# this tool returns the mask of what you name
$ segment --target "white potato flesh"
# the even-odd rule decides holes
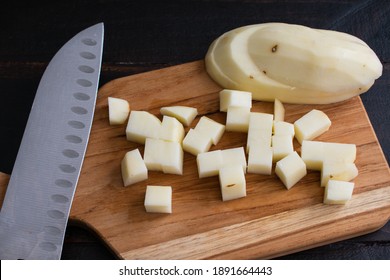
[[[230,39],[235,33],[239,33],[240,30],[249,28],[246,26],[231,31],[224,34],[215,40],[210,46],[205,58],[205,63],[206,69],[209,75],[218,83],[224,88],[231,89],[239,89],[240,85],[235,81],[230,78],[224,71],[224,70],[228,69],[233,66],[231,65],[232,61],[224,59],[223,56],[224,52],[220,50],[222,43]],[[229,46],[228,41],[222,46]],[[226,66],[223,62],[229,62]]]
[[[162,107],[160,110],[161,114],[167,116],[174,117],[180,121],[184,126],[189,126],[196,117],[198,115],[198,111],[196,108],[185,106],[170,106],[166,107]]]
[[[339,161],[354,163],[356,159],[356,144],[336,143],[328,142],[324,142],[324,161],[328,160]]]
[[[182,175],[183,173],[183,165],[184,153],[180,142],[167,142],[165,143],[164,152],[164,157],[163,161],[162,168],[163,173],[170,174]]]
[[[323,166],[321,172],[321,185],[322,187],[326,186],[326,185],[330,179],[334,180],[343,181],[350,181],[354,179],[358,174],[358,170],[355,164],[356,163],[342,162],[337,162],[331,160],[327,160],[323,162]]]
[[[243,147],[239,147],[235,148],[225,149],[221,151],[223,163],[222,161],[222,168],[223,166],[236,165],[241,165],[244,173],[246,173],[247,166],[247,162],[245,152]]]
[[[329,180],[326,186],[325,187],[325,192],[323,202],[326,204],[346,204],[352,197],[353,192],[354,188],[354,183],[350,182],[341,181],[333,180]]]
[[[272,141],[272,134],[270,134],[268,130],[254,129],[249,129],[248,132],[246,149],[246,153],[248,154],[253,146],[266,146],[271,147]]]
[[[219,174],[219,170],[224,167],[234,165],[241,165],[243,170],[244,174],[246,173],[247,163],[245,154],[243,146],[236,148],[232,148],[228,149],[211,151],[203,153],[197,154],[197,162],[199,177],[200,178],[215,176]]]
[[[276,163],[275,173],[283,183],[288,190],[301,180],[307,173],[306,166],[304,162],[301,158],[297,153],[298,152],[293,152]]]
[[[274,121],[273,132],[274,135],[289,135],[292,139],[295,135],[295,131],[294,124],[288,122],[282,121]]]
[[[126,121],[129,115],[130,111],[130,106],[127,100],[122,99],[120,98],[108,97],[109,120],[110,125],[117,125],[124,124]]]
[[[304,140],[302,143],[301,148],[301,156],[306,165],[307,169],[320,171],[322,168],[323,163],[324,159],[324,150],[325,142],[315,141]]]
[[[144,162],[138,149],[136,149],[126,153],[124,157],[121,162],[121,172],[124,186],[128,186],[148,179],[148,171],[146,166]]]
[[[272,165],[276,162],[275,173],[288,190],[299,182],[307,173],[307,169],[317,170],[321,171],[321,186],[325,186],[324,204],[345,204],[352,196],[354,184],[349,182],[359,174],[354,162],[356,158],[356,144],[350,144],[325,142],[308,140],[313,138],[328,130],[331,123],[328,117],[321,111],[314,109],[299,119],[293,124],[284,121],[284,107],[280,101],[276,100],[279,104],[274,106],[274,114],[252,112],[248,101],[243,101],[246,97],[241,96],[233,97],[232,91],[228,90],[222,107],[227,105],[227,124],[235,125],[241,128],[234,131],[248,132],[246,151],[249,155],[247,160],[244,147],[232,148],[221,150],[209,151],[210,147],[219,142],[224,132],[230,126],[221,124],[205,116],[201,117],[194,129],[189,129],[186,136],[183,124],[176,118],[168,114],[164,115],[162,122],[155,116],[145,111],[131,111],[126,130],[126,135],[129,140],[145,145],[143,160],[138,149],[126,153],[121,163],[122,180],[126,186],[148,179],[148,171],[161,171],[165,173],[183,175],[184,150],[196,156],[199,178],[204,178],[218,175],[223,201],[241,198],[246,196],[246,189],[245,172],[268,175],[272,175]],[[172,188],[168,186],[148,186],[145,196],[145,208],[147,212],[172,213]],[[294,135],[301,144],[301,156],[294,150],[293,141]],[[229,121],[229,112],[234,112],[230,116]],[[168,108],[183,106],[173,106]]]
[[[271,139],[273,127],[273,114],[260,113],[256,112],[251,112],[250,115],[247,140],[246,151],[248,154],[252,145],[266,145],[271,146]]]
[[[210,136],[198,131],[194,129],[190,129],[187,133],[182,142],[183,150],[191,154],[196,156],[201,153],[203,153],[209,151],[209,150],[212,145],[212,140]]]
[[[293,143],[293,141],[290,135],[273,135],[271,139],[272,141],[273,162],[276,162],[280,160],[290,154],[294,152]]]
[[[251,112],[250,117],[250,121],[249,126],[250,124],[250,129],[260,130],[264,130],[268,132],[270,134],[272,134],[273,122],[273,116],[274,115],[265,113],[257,112]]]
[[[228,107],[239,107],[252,108],[252,93],[250,92],[225,89],[221,91],[220,91],[219,95],[220,103],[220,111],[223,112],[227,112]]]
[[[216,151],[211,151],[203,153],[198,154],[197,157],[197,163],[199,178],[204,178],[214,176],[218,176],[219,174],[219,170],[221,167],[223,163],[223,159],[221,150],[214,150]]]
[[[144,205],[146,212],[155,213],[172,213],[172,186],[154,186],[148,185],[146,188],[145,198],[144,201]]]
[[[205,116],[202,116],[197,124],[195,128],[195,130],[202,134],[206,137],[207,136],[211,138],[212,142],[212,144],[217,145],[222,136],[225,130],[225,125],[219,123]]]
[[[283,104],[279,99],[275,99],[274,104],[274,121],[284,121],[285,113],[285,109]]]
[[[261,100],[273,101],[274,100],[273,96],[268,94],[267,91],[269,87],[284,86],[281,84],[273,81],[265,76],[265,79],[259,83],[254,77],[264,75],[251,61],[248,55],[247,43],[248,39],[256,30],[254,29],[255,25],[250,26],[245,26],[226,33],[219,37],[211,46],[206,55],[206,69],[212,78],[223,87],[233,89],[252,92],[252,98],[259,101],[257,91],[262,90],[265,98]],[[243,66],[247,68],[245,70]]]
[[[271,175],[272,171],[273,155],[273,151],[271,146],[267,145],[253,145],[249,151],[248,158],[248,163],[247,172],[250,173],[269,175]]]
[[[150,113],[146,111],[131,111],[126,129],[127,140],[142,144],[145,144],[145,138],[152,138],[157,139],[160,137],[161,129],[161,121],[157,117]]]
[[[182,123],[177,120],[176,118],[168,116],[163,116],[163,118],[159,138],[163,140],[181,143],[184,137],[185,133],[185,131]]]
[[[321,171],[324,161],[329,160],[337,162],[353,163],[356,158],[356,145],[354,144],[339,143],[316,141],[304,140],[301,147],[301,156],[305,163],[308,169]]]
[[[301,145],[303,140],[312,140],[329,130],[331,125],[331,121],[327,115],[323,112],[319,110],[313,109],[300,118],[294,122],[295,137]]]
[[[206,68],[211,77],[224,88],[252,92],[253,99],[257,100],[270,101],[277,99],[282,102],[291,103],[326,104],[344,100],[365,92],[373,85],[374,81],[382,75],[382,64],[372,49],[360,39],[349,34],[327,30],[314,29],[299,25],[280,23],[265,23],[237,28],[223,34],[212,43],[206,55]]]
[[[164,153],[165,143],[163,140],[151,138],[147,138],[145,142],[144,151],[144,159],[146,166],[149,171],[163,171],[163,167],[162,169],[164,158]]]
[[[151,171],[162,171],[163,173],[172,174],[183,175],[183,150],[181,144],[178,142],[165,141],[160,139],[147,138],[145,142],[144,155],[144,160],[148,170]]]
[[[250,108],[246,107],[228,107],[227,111],[226,120],[226,131],[241,132],[247,133],[248,131],[250,115]]]
[[[238,165],[231,165],[223,167],[219,170],[219,177],[220,187],[222,195],[222,200],[225,201],[241,198],[246,196],[246,181],[244,172],[241,165],[237,164]]]

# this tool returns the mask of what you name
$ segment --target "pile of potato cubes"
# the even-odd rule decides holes
[[[225,89],[219,92],[220,111],[227,113],[225,125],[202,115],[195,127],[185,132],[184,126],[190,126],[198,114],[197,108],[183,106],[161,107],[162,121],[154,115],[146,111],[131,111],[127,100],[112,97],[108,97],[109,119],[111,125],[124,124],[128,118],[126,136],[128,140],[145,145],[143,158],[138,149],[127,152],[121,163],[121,169],[124,187],[148,179],[148,171],[159,171],[165,173],[183,175],[183,154],[186,152],[196,156],[199,178],[219,176],[221,194],[223,202],[246,197],[246,186],[245,173],[252,173],[270,175],[275,163],[275,173],[287,189],[291,188],[307,174],[307,169],[321,171],[321,186],[325,187],[324,204],[345,204],[352,196],[354,185],[351,181],[359,174],[355,164],[356,154],[356,145],[351,144],[314,141],[315,138],[329,130],[332,122],[324,112],[314,109],[292,123],[284,122],[285,107],[278,99],[274,103],[274,114],[252,112],[252,96],[251,92]],[[172,186],[151,186],[147,185],[144,204],[147,212],[172,213]],[[217,145],[225,131],[242,132],[247,133],[246,147],[241,147],[209,151],[213,145]],[[301,155],[294,151],[293,143],[294,136],[301,145]]]

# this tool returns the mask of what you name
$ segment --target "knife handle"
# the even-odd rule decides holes
[[[4,198],[8,184],[10,177],[10,175],[0,172],[0,208],[1,208]]]

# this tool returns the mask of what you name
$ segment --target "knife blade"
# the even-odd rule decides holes
[[[0,213],[0,259],[60,259],[66,227],[73,198],[77,184],[86,150],[93,118],[101,66],[103,48],[104,26],[102,22],[80,32],[67,42],[55,55],[48,65],[39,84],[22,139]]]

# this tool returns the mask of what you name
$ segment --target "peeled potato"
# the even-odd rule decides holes
[[[276,99],[286,103],[311,104],[324,104],[342,101],[367,91],[382,74],[382,65],[375,53],[367,44],[358,38],[346,33],[328,30],[313,29],[305,26],[281,23],[266,23],[241,27],[230,31],[217,38],[210,46],[205,58],[207,73],[219,84],[224,88],[233,89],[252,92],[253,100],[272,101]]]

